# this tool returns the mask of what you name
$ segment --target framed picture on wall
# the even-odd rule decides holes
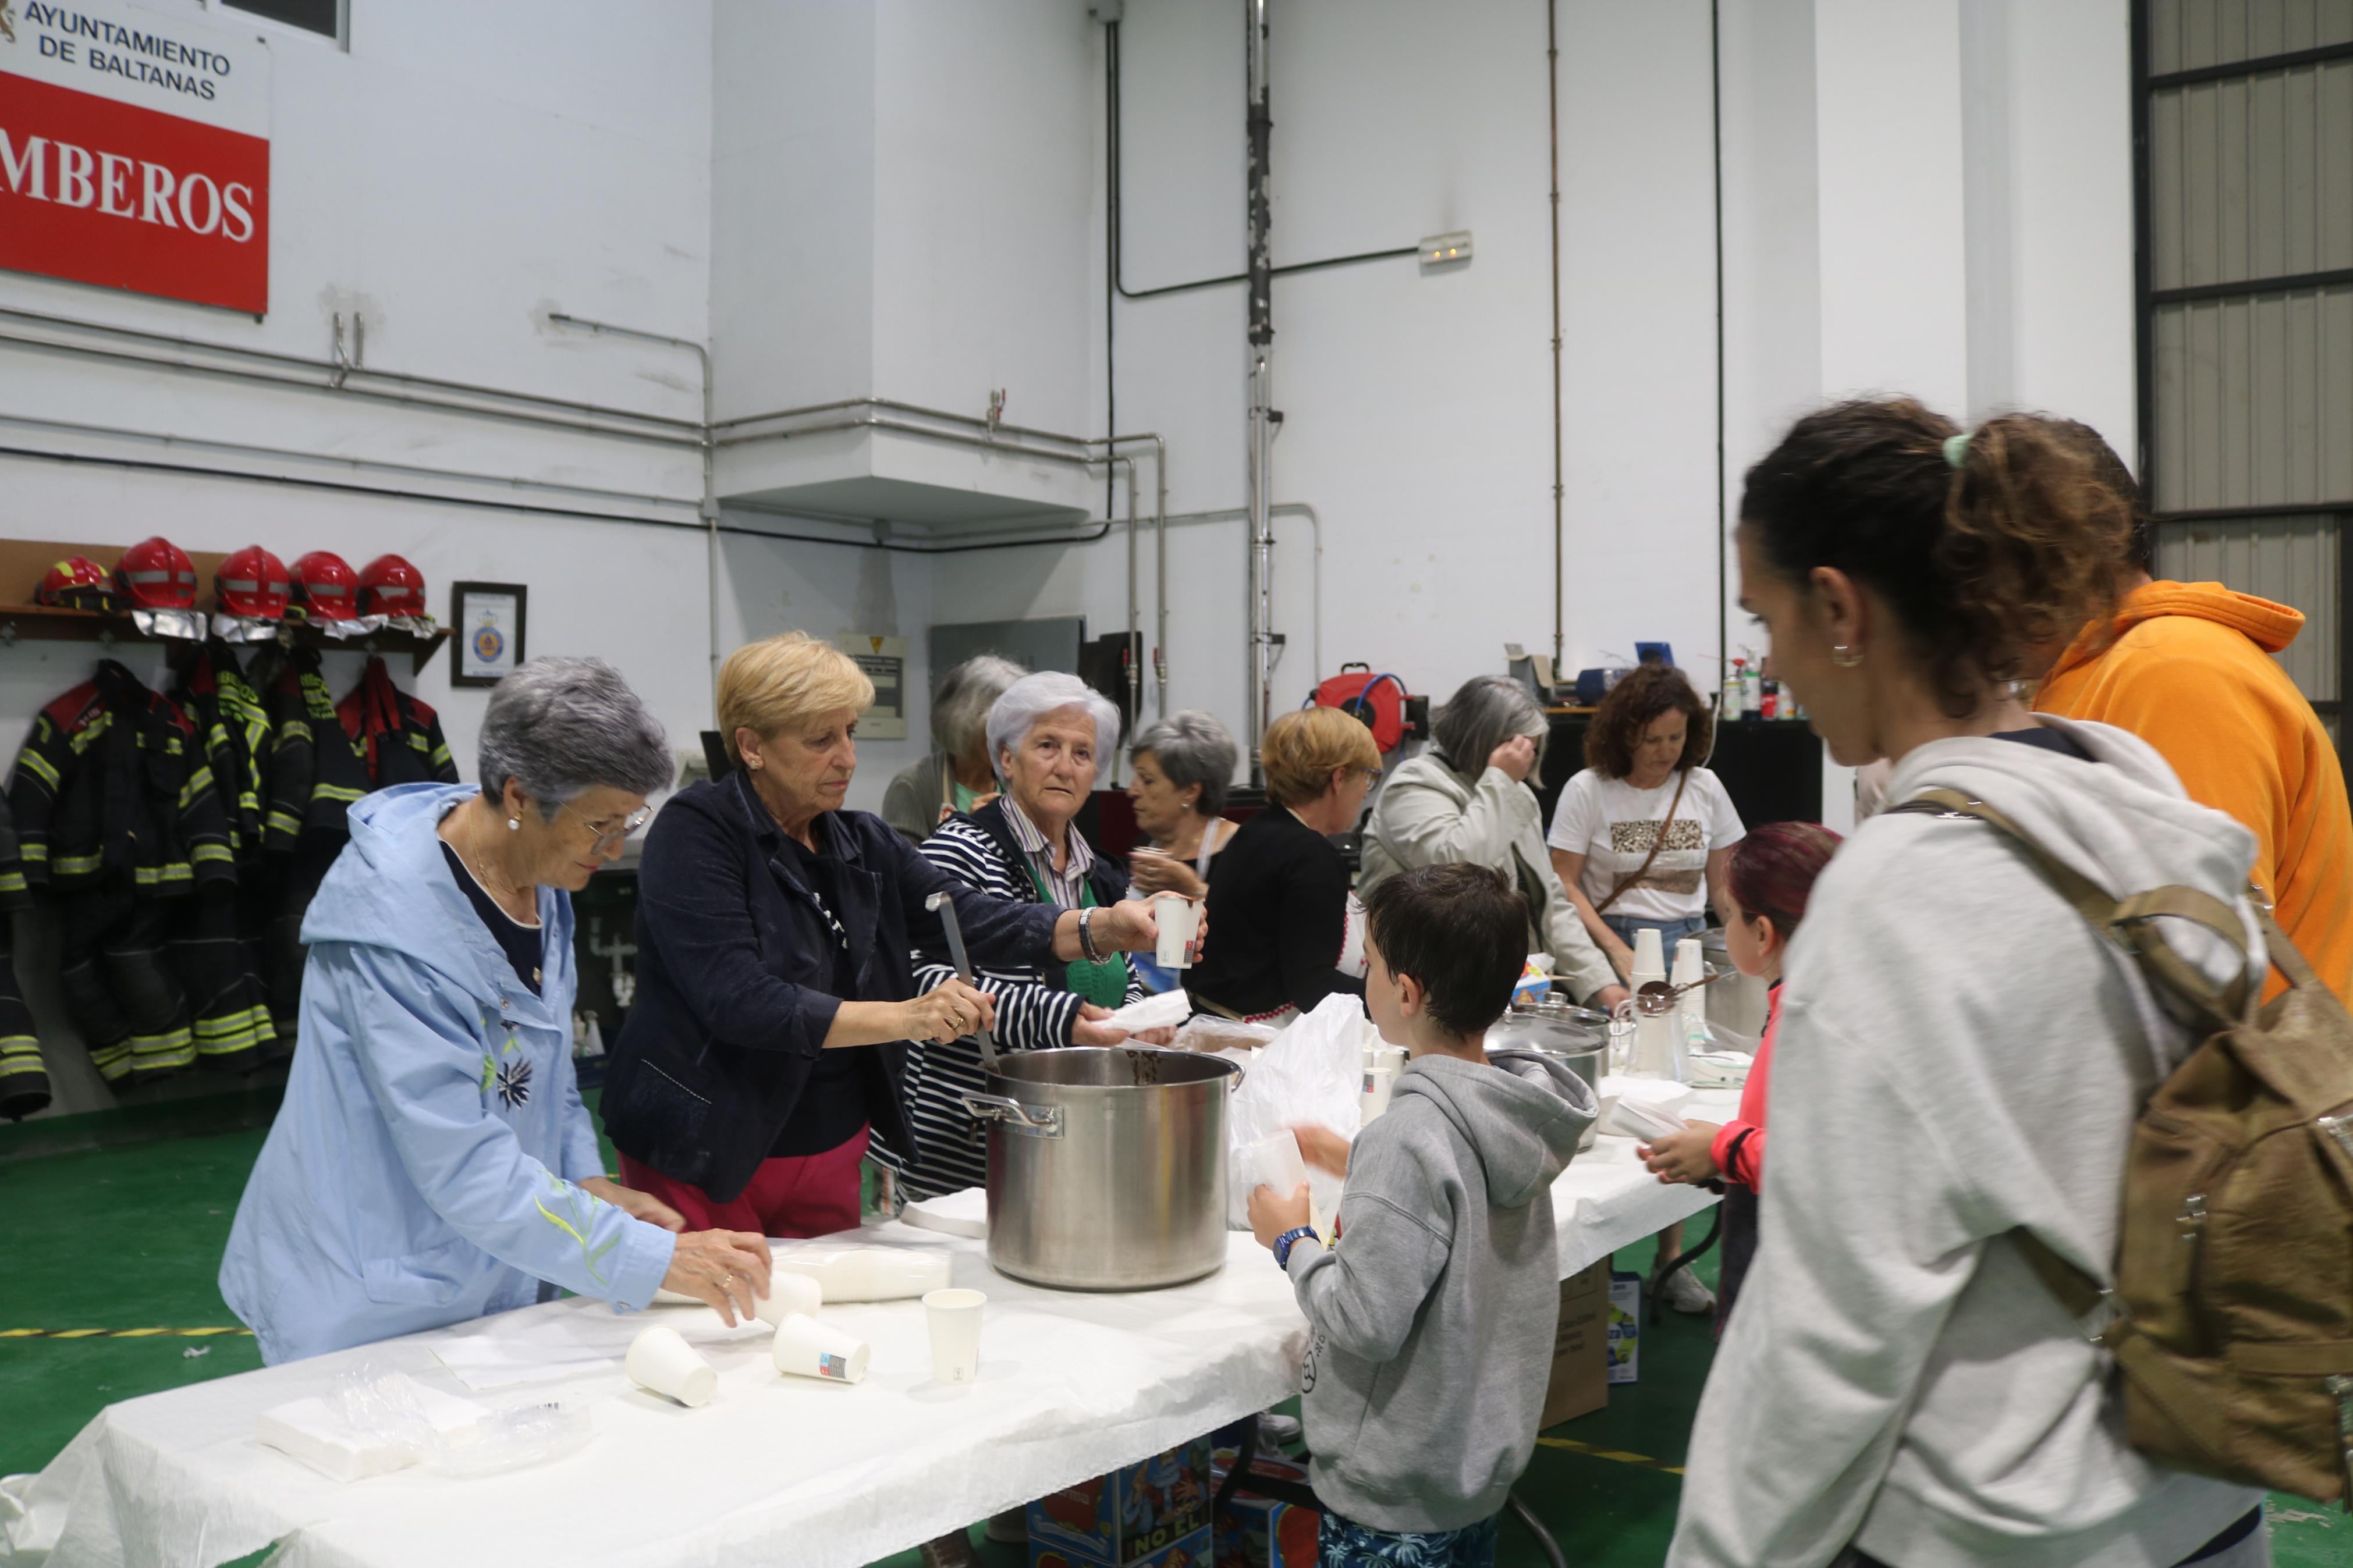
[[[458,581],[452,586],[452,614],[456,662],[450,676],[453,687],[487,689],[524,662],[528,587],[524,584]]]

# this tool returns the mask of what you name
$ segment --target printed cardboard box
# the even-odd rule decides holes
[[[1237,1491],[1214,1526],[1214,1568],[1315,1568],[1319,1556],[1320,1512],[1241,1490]],[[1255,1457],[1250,1473],[1307,1487],[1309,1474],[1303,1467],[1279,1455],[1261,1454]],[[1212,1494],[1220,1487],[1235,1456],[1231,1449],[1220,1449],[1212,1468]]]
[[[1630,1384],[1639,1382],[1639,1342],[1642,1306],[1642,1277],[1635,1273],[1611,1272],[1609,1283],[1609,1324],[1607,1333],[1609,1367],[1608,1381],[1610,1384]]]
[[[1210,1568],[1213,1535],[1206,1525],[1130,1564],[1126,1568]],[[1033,1568],[1097,1568],[1091,1558],[1066,1556],[1058,1549],[1040,1549],[1033,1540],[1030,1561]]]
[[[1609,1264],[1606,1258],[1561,1283],[1553,1362],[1540,1424],[1546,1427],[1606,1406],[1610,1378]]]
[[[1209,1552],[1209,1439],[1207,1435],[1138,1463],[1032,1502],[1027,1510],[1032,1568],[1051,1563],[1071,1568],[1200,1568]],[[1185,1545],[1197,1532],[1201,1538],[1196,1549]]]

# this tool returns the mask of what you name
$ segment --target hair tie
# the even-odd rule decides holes
[[[1968,433],[1965,432],[1948,437],[1943,442],[1942,449],[1945,459],[1951,468],[1958,469],[1964,466],[1967,452],[1971,437]]]

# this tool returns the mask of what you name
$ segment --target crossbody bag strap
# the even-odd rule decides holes
[[[1646,875],[1661,852],[1690,779],[1690,769],[1682,772],[1677,787],[1667,812],[1659,824],[1649,853],[1636,870],[1620,879],[1603,900],[1594,907],[1597,917],[1606,911]]]

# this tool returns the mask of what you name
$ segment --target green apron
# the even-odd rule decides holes
[[[1113,953],[1097,961],[1074,960],[1066,966],[1063,988],[1081,996],[1083,1001],[1114,1010],[1124,1003],[1130,981],[1130,972],[1124,953]],[[1024,868],[1043,903],[1054,903],[1054,899],[1034,866],[1024,857]],[[1081,909],[1100,907],[1090,879],[1081,879]]]

